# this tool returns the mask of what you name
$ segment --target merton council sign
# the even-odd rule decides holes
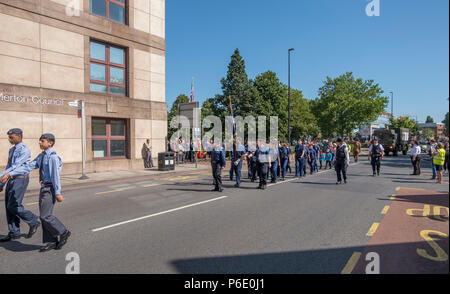
[[[3,103],[9,103],[28,104],[45,105],[49,105],[64,106],[64,100],[59,98],[47,98],[36,96],[17,96],[14,94],[5,94],[2,92],[0,92],[0,105]]]

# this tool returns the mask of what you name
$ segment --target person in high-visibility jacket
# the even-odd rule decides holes
[[[440,142],[439,142],[435,150],[432,154],[433,158],[433,163],[436,167],[437,175],[437,184],[441,184],[442,182],[442,172],[445,161],[445,150],[443,144]]]

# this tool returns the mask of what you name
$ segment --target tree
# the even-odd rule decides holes
[[[432,138],[434,138],[436,134],[429,128],[424,128],[422,131],[422,140],[423,138],[426,142],[427,141]]]
[[[445,119],[441,122],[445,124],[446,132],[445,130],[446,135],[449,135],[450,128],[449,127],[449,112],[447,112],[445,118]]]
[[[334,79],[328,77],[323,86],[319,90],[319,96],[312,104],[312,110],[317,119],[321,131],[324,136],[335,134],[342,136],[351,133],[352,130],[364,123],[376,120],[384,110],[389,101],[388,97],[380,96],[384,93],[381,89],[378,84],[374,84],[374,80],[369,80],[363,81],[361,78],[355,79],[352,72],[348,72]]]
[[[426,123],[434,123],[434,119],[430,116],[427,116],[426,121]]]
[[[403,116],[396,118],[397,119],[390,117],[389,119],[391,128],[408,128],[410,131],[410,136],[413,137],[417,136],[418,132],[419,126],[418,122],[412,119],[407,116]]]
[[[310,101],[304,98],[302,92],[298,90],[291,89],[291,129],[292,127],[291,136],[291,140],[296,140],[300,138],[304,138],[308,136],[317,137],[319,132],[319,128],[317,124],[317,120],[315,116],[311,110],[311,105]],[[286,96],[287,98],[287,91]]]
[[[168,118],[168,139],[170,139],[172,135],[178,129],[170,128],[170,123],[172,119],[178,115],[178,105],[181,103],[187,103],[189,102],[189,98],[185,95],[184,94],[180,94],[173,103],[171,108],[169,112],[168,113],[167,120]]]

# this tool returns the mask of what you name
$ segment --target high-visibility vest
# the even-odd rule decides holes
[[[437,154],[433,156],[433,161],[434,165],[444,165],[445,161],[445,150],[443,149],[436,149]]]

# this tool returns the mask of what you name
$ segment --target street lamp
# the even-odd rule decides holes
[[[291,135],[290,118],[290,81],[290,53],[295,50],[294,48],[290,48],[288,51],[288,134],[289,144],[291,144]]]
[[[393,109],[393,103],[394,99],[393,96],[393,92],[392,91],[390,92],[391,96],[391,112],[392,118],[394,118]]]

